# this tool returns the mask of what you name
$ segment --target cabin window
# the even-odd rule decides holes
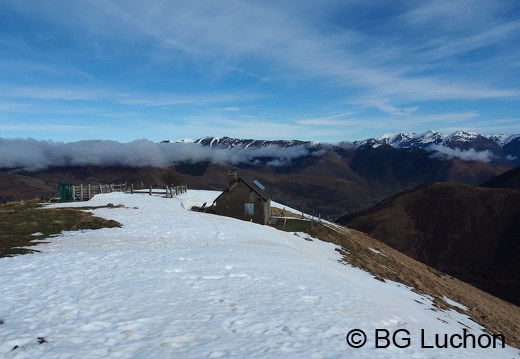
[[[245,215],[252,216],[254,215],[254,203],[245,203]]]

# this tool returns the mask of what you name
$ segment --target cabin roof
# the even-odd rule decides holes
[[[267,201],[271,199],[272,195],[258,180],[243,176],[240,176],[230,184],[215,200],[215,202],[227,191],[236,183],[239,181],[242,181],[263,199]]]

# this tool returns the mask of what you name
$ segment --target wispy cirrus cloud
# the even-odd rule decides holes
[[[383,121],[395,131],[422,130],[417,124],[428,123],[429,116],[451,117],[456,121],[454,113],[480,113],[473,120],[493,120],[484,109],[500,105],[502,113],[494,118],[510,117],[518,108],[520,89],[517,82],[519,49],[515,44],[520,40],[520,25],[515,1],[429,1],[413,2],[398,0],[390,4],[332,0],[318,4],[309,0],[295,4],[273,1],[253,2],[238,0],[222,2],[197,2],[154,0],[146,3],[137,0],[73,2],[62,1],[29,3],[6,0],[0,4],[0,17],[16,19],[16,28],[8,20],[0,44],[7,56],[0,60],[0,68],[13,68],[14,73],[5,72],[3,98],[37,101],[59,108],[56,102],[79,101],[109,110],[135,114],[129,117],[148,118],[165,127],[173,117],[183,125],[189,122],[184,109],[188,106],[198,112],[208,131],[221,133],[227,129],[212,120],[218,114],[232,122],[244,118],[282,123],[296,135],[314,130],[319,119],[324,126],[341,128],[344,123],[354,123],[367,131],[380,128]],[[6,112],[11,118],[22,118],[22,113],[12,108]],[[336,113],[356,112],[356,116],[334,117]],[[243,138],[250,132],[245,125],[241,127]],[[170,116],[156,112],[167,107]]]

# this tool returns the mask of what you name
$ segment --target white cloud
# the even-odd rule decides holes
[[[146,4],[141,1],[128,1],[123,4],[100,2],[66,6],[72,16],[62,17],[52,12],[53,7],[44,5],[35,6],[42,16],[76,31],[82,31],[97,40],[84,46],[100,46],[103,40],[119,43],[118,48],[133,41],[146,42],[153,46],[146,56],[151,66],[170,61],[200,64],[217,73],[238,69],[247,75],[254,72],[247,66],[238,65],[252,60],[268,62],[269,71],[255,71],[254,77],[310,79],[322,79],[355,87],[364,91],[411,100],[436,99],[474,99],[519,96],[518,89],[494,88],[482,81],[471,82],[471,78],[452,79],[417,73],[420,68],[436,69],[435,64],[424,60],[424,43],[414,43],[413,39],[418,40],[431,39],[427,53],[441,52],[443,60],[451,54],[445,48],[460,49],[460,44],[472,43],[464,52],[501,41],[517,30],[518,23],[494,21],[499,5],[493,4],[482,8],[481,4],[470,0],[462,4],[429,2],[403,7],[402,23],[396,24],[389,17],[379,25],[390,33],[414,30],[414,37],[408,42],[389,41],[387,36],[373,37],[368,33],[345,26],[336,28],[333,32],[324,30],[309,13],[291,11],[269,3],[253,3],[239,0],[227,2],[209,2],[155,1]],[[433,26],[441,20],[450,36],[437,36],[427,26]],[[330,2],[324,11],[328,15],[339,6],[347,10],[357,5]],[[101,55],[111,56],[106,47]],[[479,18],[485,24],[497,24],[477,26]],[[474,31],[461,31],[473,27]],[[467,13],[471,13],[473,18],[468,19]]]
[[[389,100],[385,99],[374,99],[366,101],[366,105],[375,107],[381,111],[389,114],[393,116],[404,116],[411,115],[419,109],[419,106],[407,107],[400,108],[395,106],[391,104]]]
[[[211,110],[218,111],[231,112],[235,112],[240,111],[240,108],[238,107],[224,107],[222,108],[214,108]]]
[[[475,149],[471,148],[467,150],[463,150],[459,148],[451,148],[439,145],[434,144],[425,149],[433,152],[430,158],[445,159],[451,159],[456,158],[465,161],[471,161],[490,162],[495,158],[491,151],[487,150],[481,151],[476,151]]]
[[[231,164],[252,163],[258,164],[261,158],[266,158],[269,165],[276,166],[288,165],[294,159],[311,154],[305,145],[300,145],[286,148],[282,150],[279,146],[273,145],[257,148],[249,148],[235,147],[230,149],[205,147],[196,143],[162,143],[158,144],[147,140],[139,140],[126,143],[105,140],[69,142],[40,141],[33,139],[0,139],[0,168],[10,168],[21,169],[29,171],[43,169],[53,166],[75,166],[94,165],[104,167],[108,166],[151,167],[167,167],[186,162],[193,163],[207,161],[219,164],[227,163]]]
[[[124,106],[129,114],[128,127],[135,126],[134,118],[157,120],[158,115],[149,111],[167,107],[171,112],[167,117],[182,125],[185,113],[172,109],[187,106],[207,117],[204,122],[208,124],[216,111],[231,117],[239,112],[263,122],[272,113],[271,122],[285,123],[290,138],[317,129],[330,140],[341,140],[339,131],[326,133],[318,125],[343,128],[349,124],[326,114],[351,111],[350,104],[361,105],[356,118],[343,118],[359,125],[364,132],[386,126],[384,132],[419,130],[412,115],[426,122],[433,108],[441,117],[454,108],[453,103],[443,104],[444,100],[468,101],[457,107],[462,113],[471,113],[493,104],[473,100],[503,100],[510,117],[520,93],[516,78],[519,50],[515,47],[520,23],[507,9],[511,3],[500,1],[429,1],[413,2],[397,0],[388,5],[383,2],[368,6],[363,2],[334,0],[317,3],[304,0],[295,5],[289,2],[232,0],[222,2],[167,0],[152,0],[145,3],[139,0],[73,2],[61,0],[29,3],[21,1],[4,0],[0,9],[25,19],[20,28],[0,40],[10,53],[28,53],[18,64],[15,55],[0,61],[0,68],[24,80],[3,84],[1,96],[41,102],[47,114],[59,109],[59,102],[93,104],[119,115]],[[22,36],[24,31],[46,40],[65,32],[70,48],[57,48],[45,56]],[[209,134],[222,135],[223,126],[204,127]],[[236,137],[243,137],[252,132],[243,125]],[[103,126],[104,117],[94,115],[89,118]],[[371,107],[382,112],[374,119]],[[20,116],[25,123],[34,119]],[[393,8],[383,15],[386,6]]]

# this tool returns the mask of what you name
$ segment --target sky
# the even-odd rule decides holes
[[[323,142],[351,141],[380,136],[386,133],[436,131],[447,133],[463,130],[488,134],[515,134],[520,132],[520,2],[504,0],[368,1],[364,0],[276,1],[227,0],[223,1],[129,0],[49,1],[1,0],[0,5],[0,138],[28,138],[68,142],[99,139],[126,142],[142,139],[157,141],[209,136],[263,139],[293,139]]]

